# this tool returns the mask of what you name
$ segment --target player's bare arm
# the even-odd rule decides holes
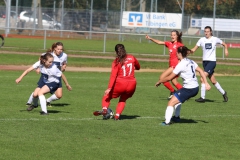
[[[66,65],[67,67],[66,63],[64,63],[61,68],[61,70],[63,73],[66,69]]]
[[[17,83],[17,84],[21,82],[22,78],[27,75],[27,74],[33,70],[35,69],[32,67],[31,67],[29,68],[23,72],[21,76],[14,81]]]
[[[146,39],[150,40],[155,43],[160,45],[164,45],[166,43],[163,41],[157,40],[152,38],[148,35],[146,35]]]
[[[190,54],[191,52],[191,54],[195,52],[199,47],[197,45],[193,48],[192,47]]]
[[[63,74],[62,73],[62,78],[68,90],[71,91],[72,89],[72,88],[69,84],[65,75]]]
[[[228,56],[229,52],[228,54],[228,48],[227,44],[223,42],[222,45],[224,46],[225,50],[225,56]]]
[[[211,88],[211,87],[208,83],[204,72],[199,66],[198,68],[197,66],[196,71],[198,71],[202,79],[201,79],[205,85],[206,89],[206,90],[210,90]]]
[[[156,82],[155,86],[158,87],[161,83],[169,81],[175,78],[177,75],[172,72],[170,75],[161,77],[160,78],[158,82]]]

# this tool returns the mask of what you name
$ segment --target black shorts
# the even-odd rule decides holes
[[[210,75],[212,75],[214,72],[214,70],[216,66],[216,61],[203,61],[203,65],[204,71],[208,73]]]
[[[178,90],[174,93],[174,96],[182,103],[183,103],[190,98],[196,96],[198,94],[199,88],[200,87],[195,87],[197,88],[192,88],[190,89],[186,88],[182,88]]]

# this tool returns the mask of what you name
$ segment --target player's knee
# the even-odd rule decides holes
[[[56,95],[57,98],[60,99],[62,98],[62,95]]]

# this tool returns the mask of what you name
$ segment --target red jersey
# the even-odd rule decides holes
[[[169,67],[171,67],[175,68],[179,61],[177,57],[177,48],[181,46],[185,46],[181,43],[180,42],[176,42],[166,41],[165,44],[166,47],[168,48],[170,57],[169,58]]]
[[[131,79],[135,80],[134,69],[138,70],[140,69],[140,65],[137,59],[132,55],[127,55],[123,64],[123,65],[117,62],[118,58],[115,59],[112,64],[112,69],[110,78],[108,88],[112,88],[116,80],[131,80]]]

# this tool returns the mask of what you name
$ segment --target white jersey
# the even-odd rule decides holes
[[[57,65],[57,66],[61,71],[61,66],[62,66],[67,63],[67,54],[63,52],[58,56],[53,52],[50,54],[52,54],[54,58],[53,63],[53,64]],[[46,54],[47,53],[43,53],[42,55]]]
[[[205,37],[200,38],[197,43],[196,45],[199,47],[201,46],[203,51],[203,61],[216,61],[216,44],[222,44],[223,42],[219,38],[212,36],[212,37],[208,39]]]
[[[44,65],[40,64],[40,61],[36,62],[35,65],[34,63],[32,67],[35,69],[40,68],[40,71],[43,77],[43,81],[46,83],[49,83],[54,82],[59,83],[60,81],[59,77],[60,78],[62,74],[62,73],[55,64],[52,64],[49,68],[45,68]]]
[[[187,89],[195,88],[199,86],[198,81],[196,75],[195,69],[198,67],[197,63],[196,63],[193,61],[187,58],[185,58],[181,60],[177,65],[173,71],[174,74],[179,75],[180,75],[180,76],[183,80],[183,88],[189,88]]]
[[[54,59],[53,63],[56,65],[60,68],[61,68],[61,66],[67,63],[67,54],[63,52],[58,56],[54,53],[52,52],[51,54],[53,55]]]

